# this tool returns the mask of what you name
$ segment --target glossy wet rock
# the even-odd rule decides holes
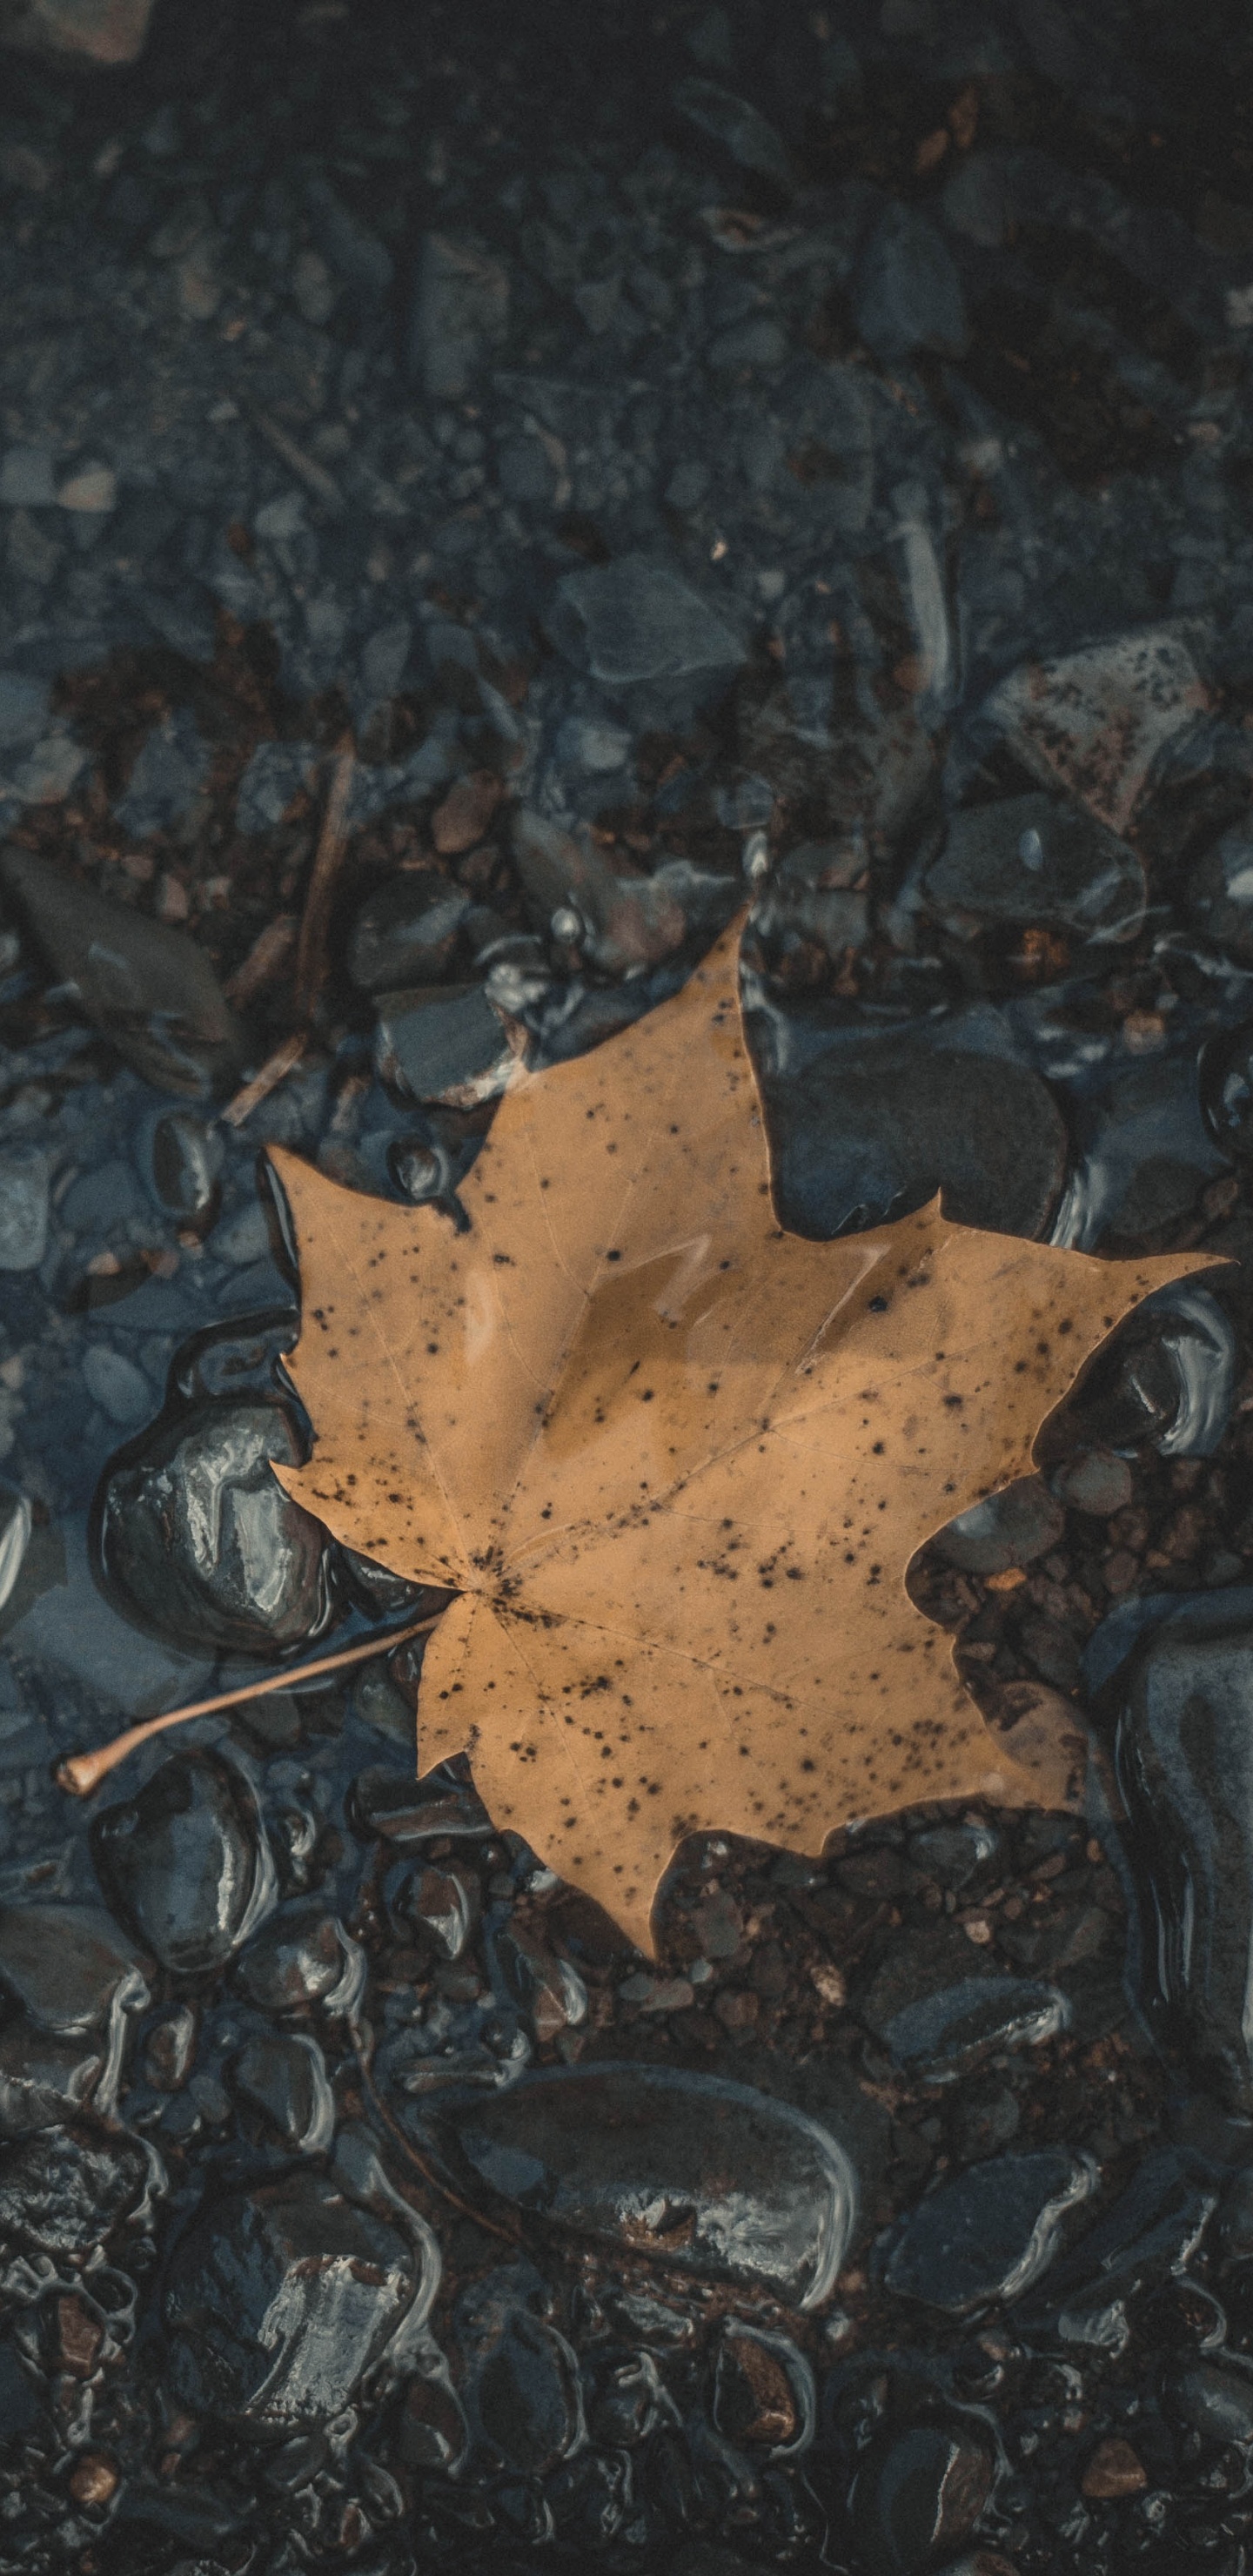
[[[362,1954],[337,1917],[314,1901],[281,1908],[250,1942],[236,1965],[235,1982],[240,1992],[261,2011],[279,2015],[303,2012],[315,2003],[332,2014],[350,2009],[359,1996],[365,1975]]]
[[[1134,851],[1083,811],[1042,794],[1031,794],[957,812],[950,818],[942,854],[926,873],[926,894],[940,916],[960,932],[988,925],[1052,926],[1080,942],[1117,943],[1134,936],[1143,916],[1146,894],[1144,871]]]
[[[1197,926],[1235,958],[1246,964],[1253,959],[1253,842],[1245,825],[1237,825],[1224,832],[1210,850],[1193,865],[1188,884],[1188,906]]]
[[[115,1911],[163,1966],[178,1974],[196,1976],[221,1968],[271,1911],[277,1895],[275,1869],[253,1793],[242,1773],[217,1752],[194,1750],[171,1755],[136,1797],[104,1809],[92,1829],[92,1850],[101,1883]]]
[[[880,2434],[857,2469],[852,2497],[852,2521],[860,2563],[868,2576],[920,2576],[923,2570],[941,2566],[950,2551],[968,2537],[991,2494],[994,2461],[972,2424],[934,2419]]]
[[[752,2283],[799,2307],[817,2306],[838,2275],[855,2218],[856,2179],[848,2156],[832,2137],[790,2106],[722,2079],[643,2066],[601,2065],[525,2076],[507,2095],[456,2116],[457,2139],[473,2168],[497,2191],[579,2234],[642,2248],[664,2261],[668,2252],[693,2272]]]
[[[69,2121],[88,2106],[98,2110],[110,2043],[104,2034],[71,2036],[50,2034],[20,2014],[0,2027],[0,2137],[19,2137]]]
[[[1050,2040],[1068,2027],[1071,2015],[1067,1997],[1056,1987],[1019,1978],[979,1977],[948,1987],[900,2010],[880,2025],[880,2034],[899,2064],[932,2083],[952,2081],[995,2051],[1015,2050]]]
[[[150,2158],[135,2138],[110,2136],[84,2125],[67,2125],[0,2145],[0,2239],[56,2257],[86,2254],[101,2244],[110,2229],[125,2217],[137,2213],[147,2197],[152,2177]]]
[[[265,2126],[293,2152],[320,2155],[329,2144],[334,2131],[335,2105],[322,2052],[316,2041],[304,2034],[285,2033],[250,2042],[234,2061],[229,2074],[233,2092],[242,2103],[260,2115]]]
[[[1151,2148],[1122,2190],[1047,2274],[1040,2290],[1050,2318],[1065,2343],[1121,2351],[1129,2333],[1127,2314],[1130,2302],[1181,2274],[1199,2246],[1216,2205],[1217,2191],[1202,2184],[1175,2148]]]
[[[380,994],[374,1059],[381,1082],[402,1101],[471,1107],[498,1096],[506,1086],[516,1060],[501,1020],[478,983]]]
[[[397,2227],[356,2206],[322,2176],[298,2174],[255,2189],[216,2197],[180,2242],[171,2262],[162,2301],[169,2345],[168,2382],[189,2410],[277,2436],[337,2415],[349,2403],[364,2373],[381,2358],[413,2302],[420,2281],[413,2246]]]
[[[357,1774],[349,1796],[349,1815],[355,1832],[363,1839],[381,1838],[396,1855],[419,1853],[426,1844],[448,1836],[479,1841],[490,1839],[493,1829],[491,1818],[474,1790],[466,1765],[455,1760],[437,1766],[419,1778],[381,1766],[372,1766]]]
[[[440,981],[450,969],[472,900],[465,890],[431,869],[406,871],[383,884],[367,897],[354,921],[348,944],[348,969],[355,986],[369,993],[393,992]]]
[[[450,1963],[459,1959],[466,1948],[479,1917],[478,1887],[460,1871],[433,1865],[416,1871],[400,1901],[419,1934],[425,1937],[437,1956]]]
[[[1096,2178],[1093,2166],[1059,2147],[1004,2155],[942,2182],[919,2202],[895,2235],[882,2272],[886,2288],[895,2295],[953,2315],[1019,2297],[1040,2277],[1058,2249],[1064,2216],[1093,2191]]]
[[[1191,2058],[1234,2109],[1253,2113],[1253,1745],[1247,1720],[1253,1681],[1253,1630],[1246,1624],[1219,1635],[1189,1632],[1186,1618],[1164,1627],[1141,1648],[1123,1677],[1116,1741],[1118,1776],[1131,1816],[1129,1843],[1150,1925],[1148,1953],[1156,1999]]]
[[[843,1044],[829,1049],[787,1085],[766,1083],[767,1122],[772,1141],[775,1204],[781,1223],[789,1230],[817,1240],[868,1229],[919,1208],[942,1189],[946,1211],[960,1223],[1032,1237],[1043,1235],[1060,1192],[1066,1169],[1066,1134],[1060,1114],[1039,1075],[1006,1058],[931,1047],[891,1038],[856,1049]]]
[[[930,1543],[946,1562],[964,1571],[984,1576],[1028,1565],[1057,1545],[1065,1530],[1065,1513],[1040,1476],[1021,1478],[947,1524]]]
[[[1128,1452],[1147,1445],[1166,1457],[1211,1456],[1217,1450],[1228,1425],[1235,1389],[1237,1345],[1232,1323],[1217,1299],[1204,1287],[1186,1280],[1152,1296],[1122,1329],[1057,1417],[1069,1434]],[[1064,1492],[1069,1470],[1051,1479],[1055,1490]]]
[[[807,2450],[814,2437],[816,2398],[811,2365],[789,2338],[758,2328],[741,2319],[729,2318],[724,2321],[715,2368],[712,2417],[716,2430],[730,2441],[778,2458],[796,2456]]]
[[[240,1026],[225,1000],[208,959],[188,935],[133,909],[114,904],[35,853],[10,846],[0,860],[0,878],[20,907],[57,981],[76,985],[81,1010],[134,1068],[161,1090],[194,1096],[232,1084],[242,1071],[248,1049]]]
[[[186,1223],[201,1226],[211,1222],[217,1203],[219,1179],[225,1158],[221,1136],[188,1111],[174,1111],[162,1116],[154,1126],[149,1150],[152,1187],[161,1206]]]
[[[542,2477],[586,2438],[578,2360],[566,2338],[514,2293],[509,2273],[494,2274],[465,2294],[457,2310],[456,2336],[463,2363],[463,2390],[476,2440],[493,2466]]]
[[[145,1967],[150,1977],[151,1967],[103,1908],[51,1903],[0,1910],[0,1983],[36,2028],[48,2033],[78,2034],[103,2025],[122,1990],[146,2002]]]
[[[1198,2436],[1207,2449],[1253,2442],[1253,2372],[1239,2369],[1234,2355],[1230,2361],[1216,2363],[1198,2359],[1168,2371],[1164,2392],[1166,2406],[1176,2422]]]
[[[284,1493],[270,1463],[297,1463],[303,1453],[292,1416],[277,1403],[202,1403],[167,1412],[110,1464],[97,1495],[96,1512],[102,1563],[122,1599],[146,1624],[186,1645],[268,1657],[320,1633],[331,1613],[330,1572],[325,1529]]]
[[[1117,1066],[1116,1076],[1073,1104],[1077,1152],[1075,1166],[1055,1215],[1050,1239],[1068,1249],[1112,1251],[1156,1237],[1193,1211],[1205,1186],[1229,1169],[1228,1157],[1218,1147],[1202,1113],[1194,1049],[1164,1053]]]

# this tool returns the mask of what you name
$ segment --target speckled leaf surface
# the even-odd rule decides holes
[[[676,997],[586,1057],[524,1079],[507,1094],[462,1191],[469,1233],[432,1208],[407,1209],[343,1189],[286,1152],[273,1155],[297,1225],[304,1313],[293,1373],[316,1430],[312,1463],[281,1480],[345,1542],[407,1577],[458,1592],[426,1650],[418,1713],[419,1770],[465,1749],[491,1814],[606,1908],[646,1952],[657,1881],[686,1832],[715,1827],[813,1853],[839,1824],[920,1801],[986,1795],[1002,1803],[1063,1804],[1073,1753],[1059,1742],[992,1735],[954,1673],[948,1639],[911,1605],[903,1574],[922,1542],[978,1498],[1030,1468],[1033,1436],[1108,1332],[1150,1291],[1206,1265],[1193,1255],[1114,1263],[953,1224],[935,1203],[894,1225],[824,1244],[783,1234],[773,1214],[765,1136],[739,1008],[736,923]]]

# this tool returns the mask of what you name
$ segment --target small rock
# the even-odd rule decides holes
[[[222,1967],[272,1910],[277,1894],[275,1869],[253,1794],[243,1774],[218,1753],[197,1749],[170,1756],[134,1799],[106,1808],[92,1827],[92,1850],[98,1872],[114,1909],[161,1964],[178,1974],[197,1976]]]
[[[106,2037],[62,2037],[43,2032],[18,2013],[0,2031],[0,2137],[17,2138],[71,2121],[87,2107],[112,2113],[116,2103],[101,2099],[107,2065],[116,2054],[120,2073],[120,2051],[115,2052]]]
[[[1231,1168],[1202,1112],[1194,1044],[1186,1049],[1115,1066],[1075,1103],[1074,1127],[1079,1158],[1053,1222],[1050,1241],[1077,1250],[1104,1249],[1108,1240],[1135,1245],[1179,1223],[1195,1209],[1207,1184]]]
[[[969,2424],[934,2421],[889,2429],[877,2436],[857,2468],[852,2495],[852,2520],[859,2556],[868,2576],[918,2576],[967,2537],[991,2494],[993,2465],[987,2448]]]
[[[310,2035],[281,2034],[249,2043],[232,2063],[231,2084],[238,2098],[262,2115],[291,2151],[302,2154],[323,2154],[332,2140],[335,2122],[335,2105],[321,2049]]]
[[[51,698],[50,683],[34,674],[13,670],[0,670],[0,750],[24,748],[38,741],[46,728]],[[0,469],[0,500],[6,498],[4,487],[9,460]]]
[[[1070,654],[1021,665],[993,689],[976,718],[977,732],[1001,736],[1027,767],[1051,787],[1060,787],[1114,834],[1124,834],[1159,754],[1209,707],[1208,692],[1180,631],[1167,623],[1110,636]]]
[[[358,912],[349,937],[347,968],[355,986],[368,993],[395,993],[441,980],[451,966],[472,900],[466,892],[433,870],[404,871],[371,893]]]
[[[432,1865],[416,1872],[402,1899],[405,1911],[442,1959],[451,1964],[463,1955],[475,1927],[479,1914],[478,1891],[461,1871]]]
[[[410,369],[431,400],[460,401],[465,397],[486,358],[507,333],[511,284],[506,268],[471,236],[434,232],[427,235],[422,249],[410,344]]]
[[[186,2001],[169,2006],[149,2027],[144,2044],[143,2069],[145,2080],[157,2091],[170,2094],[180,2091],[192,2071],[199,2029],[199,2017],[196,2008]]]
[[[1056,1470],[1050,1479],[1051,1489],[1061,1503],[1095,1517],[1107,1519],[1130,1503],[1134,1487],[1129,1461],[1109,1450],[1097,1448],[1085,1450]]]
[[[281,821],[299,793],[311,789],[319,766],[319,754],[313,745],[264,740],[257,746],[241,776],[236,801],[236,827],[242,834],[262,833]]]
[[[47,1157],[38,1147],[25,1150],[11,1149],[0,1158],[0,1271],[23,1272],[37,1268],[46,1252],[49,1214],[49,1166]]]
[[[211,1223],[217,1205],[220,1176],[225,1158],[221,1136],[189,1112],[169,1112],[155,1123],[150,1146],[152,1187],[160,1206],[187,1223],[202,1227]]]
[[[554,2039],[561,2030],[581,2024],[587,2016],[588,2000],[586,1987],[571,1963],[557,1958],[531,1933],[513,1925],[495,1934],[491,1947],[496,1966],[501,1971],[511,2000],[523,2011],[537,2040],[544,2044]]]
[[[1172,2415],[1206,2444],[1216,2447],[1253,2442],[1253,2374],[1238,2371],[1233,2360],[1221,2365],[1197,2359],[1169,2374],[1165,2391]]]
[[[82,2255],[100,2248],[112,2227],[138,2210],[149,2190],[152,2171],[148,2154],[138,2141],[126,2136],[107,2137],[82,2125],[66,2125],[0,2145],[0,2243],[7,2237],[52,2257]]]
[[[812,2443],[816,2416],[816,2400],[811,2366],[789,2338],[760,2329],[736,2318],[725,2319],[717,2355],[712,2413],[716,2429],[730,2442],[765,2451],[770,2458],[796,2457]]]
[[[1056,1546],[1065,1533],[1065,1513],[1040,1475],[1021,1478],[952,1520],[929,1543],[947,1564],[983,1577],[1030,1564]]]
[[[948,358],[960,358],[968,348],[970,331],[960,279],[943,238],[921,210],[893,201],[885,208],[859,257],[852,290],[855,325],[862,340],[883,361],[901,359],[920,349]]]
[[[511,1045],[503,1023],[479,984],[379,995],[374,1059],[380,1080],[403,1101],[471,1108],[499,1096],[517,1076],[524,1060]]]
[[[608,865],[585,829],[574,835],[560,830],[533,811],[519,806],[513,817],[511,844],[533,923],[543,934],[567,917],[571,925],[569,936],[589,961],[609,974],[622,975],[659,962],[679,948],[690,926],[682,903],[660,869],[652,878],[622,878]]]
[[[681,115],[721,146],[735,163],[771,183],[787,197],[793,192],[793,177],[788,157],[777,131],[754,105],[713,81],[692,78],[679,83],[673,100]]]
[[[475,1792],[466,1765],[449,1760],[415,1781],[412,1776],[373,1766],[358,1774],[349,1796],[348,1810],[353,1829],[365,1841],[380,1837],[396,1856],[422,1852],[423,1845],[446,1837],[485,1841],[494,1835],[492,1820]]]
[[[56,499],[60,507],[74,513],[104,515],[113,511],[117,503],[117,478],[112,468],[96,460],[81,465],[57,490]]]
[[[1041,2044],[1068,2028],[1071,2016],[1068,1998],[1052,1985],[996,1976],[968,1979],[904,2008],[881,2026],[881,2036],[900,2064],[932,2083],[950,2082],[993,2052]]]
[[[1036,793],[957,812],[950,817],[943,852],[926,874],[926,893],[942,917],[954,917],[954,926],[994,924],[1052,926],[1083,942],[1114,943],[1133,937],[1142,922],[1146,899],[1145,874],[1136,853],[1091,817],[1054,797]]]
[[[122,65],[136,60],[143,49],[155,0],[26,0],[26,5],[7,12],[0,26],[0,41],[54,58],[68,58],[102,66]]]
[[[421,2357],[418,2374],[408,2383],[396,2438],[399,2457],[406,2467],[454,2477],[464,2464],[470,2445],[470,2430],[442,2354],[429,2347]]]
[[[1193,867],[1188,888],[1188,909],[1200,929],[1243,963],[1253,960],[1253,842],[1243,825],[1231,826]]]
[[[127,1997],[127,2009],[139,2009],[148,1999],[144,1972],[151,1969],[102,1908],[81,1905],[47,1904],[4,1908],[0,1913],[0,1982],[25,2013],[31,2024],[45,2034],[77,2035],[104,2026],[119,1995]]]
[[[543,2476],[586,2439],[578,2361],[566,2339],[515,2296],[511,2273],[502,2270],[475,2284],[459,2301],[456,2320],[457,2339],[465,2359],[467,2408],[478,2442],[498,2471],[502,2466],[528,2476]],[[518,2287],[530,2287],[530,2267],[519,2267]]]
[[[267,1657],[322,1633],[332,1612],[326,1532],[277,1484],[270,1462],[298,1463],[303,1453],[293,1419],[278,1403],[207,1401],[168,1409],[106,1469],[97,1501],[101,1559],[131,1614],[181,1643]]]
[[[1117,2501],[1145,2492],[1149,2482],[1147,2472],[1137,2454],[1125,2439],[1111,2437],[1098,2444],[1085,2467],[1080,2483],[1081,2493],[1090,2500]]]
[[[1039,1075],[1009,1059],[891,1038],[854,1049],[841,1044],[828,1049],[785,1084],[766,1077],[762,1086],[772,1147],[775,1205],[786,1229],[818,1241],[880,1225],[926,1204],[941,1189],[949,1215],[958,1222],[1039,1239],[1045,1230],[1066,1176],[1067,1138],[1060,1114]]]
[[[167,2274],[162,2307],[170,2341],[167,2358],[168,2384],[194,2417],[207,2416],[272,2435],[317,2425],[349,2406],[361,2378],[378,2362],[414,2304],[422,2302],[429,2287],[411,2237],[347,2199],[328,2178],[299,2172],[251,2190],[216,2195],[173,2253]]]
[[[723,616],[674,572],[640,554],[630,554],[565,575],[558,583],[544,621],[555,645],[576,667],[631,703],[639,692],[665,695],[673,709],[720,694],[745,659],[745,645]]]
[[[248,2000],[264,2012],[279,2014],[302,2012],[315,2003],[332,2014],[345,2011],[358,1999],[363,1981],[363,1956],[336,1916],[314,1901],[283,1907],[252,1940],[235,1967],[235,1983]]]
[[[457,780],[433,814],[431,826],[434,848],[442,855],[454,855],[466,852],[482,840],[491,823],[504,792],[502,781],[493,771],[481,770]]]
[[[851,2163],[834,2138],[788,2105],[722,2079],[649,2066],[600,2064],[593,2067],[547,2070],[524,2077],[498,2100],[482,2101],[456,2119],[459,2141],[470,2162],[496,2190],[578,2234],[642,2247],[663,2261],[669,2251],[691,2271],[755,2284],[804,2309],[818,2305],[838,2275],[855,2218],[856,2184]],[[736,2175],[736,2190],[728,2197],[726,2173]]]
[[[944,2181],[921,2200],[898,2231],[884,2270],[885,2286],[894,2294],[953,2315],[1018,2297],[1041,2276],[1057,2251],[1063,2216],[1092,2192],[1097,2178],[1093,2166],[1058,2147],[1004,2155]]]
[[[81,1009],[135,1069],[161,1089],[192,1095],[236,1079],[246,1059],[246,1041],[223,997],[209,962],[188,935],[98,895],[53,863],[11,843],[0,857],[0,880],[20,905],[58,980],[76,984]]]
[[[208,776],[212,755],[188,709],[180,707],[161,721],[145,740],[132,768],[127,788],[113,810],[124,830],[140,839],[170,828],[190,813]]]
[[[151,1413],[154,1393],[140,1369],[123,1354],[101,1344],[93,1344],[86,1352],[83,1363],[83,1376],[89,1395],[113,1423],[120,1427],[132,1427]]]
[[[909,1845],[910,1857],[916,1864],[946,1887],[959,1890],[977,1869],[993,1857],[999,1847],[995,1830],[981,1822],[929,1827],[912,1837]]]

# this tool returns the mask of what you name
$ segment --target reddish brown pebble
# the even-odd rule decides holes
[[[456,855],[468,850],[482,838],[502,795],[501,781],[493,772],[479,771],[456,782],[436,811],[432,821],[432,835],[436,850],[442,855]]]
[[[69,2491],[75,2502],[83,2506],[100,2508],[111,2502],[119,2483],[119,2474],[112,2462],[102,2455],[88,2453],[80,2460],[69,2481]]]
[[[1129,2443],[1121,2438],[1111,2438],[1100,2443],[1090,2459],[1081,2481],[1081,2493],[1090,2500],[1118,2500],[1143,2493],[1148,2485],[1147,2472]]]
[[[58,2337],[62,2366],[74,2376],[89,2378],[95,2369],[103,2339],[103,2327],[73,2294],[61,2297],[57,2303]]]

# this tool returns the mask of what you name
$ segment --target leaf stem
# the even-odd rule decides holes
[[[227,1692],[157,1716],[130,1728],[92,1753],[67,1757],[56,1767],[55,1780],[67,1792],[80,1797],[91,1794],[106,1776],[140,1746],[158,1734],[198,1717],[214,1714],[376,1656],[435,1628],[442,1613],[435,1613],[383,1637],[377,1637],[337,1653],[276,1674],[263,1681],[243,1684]]]

